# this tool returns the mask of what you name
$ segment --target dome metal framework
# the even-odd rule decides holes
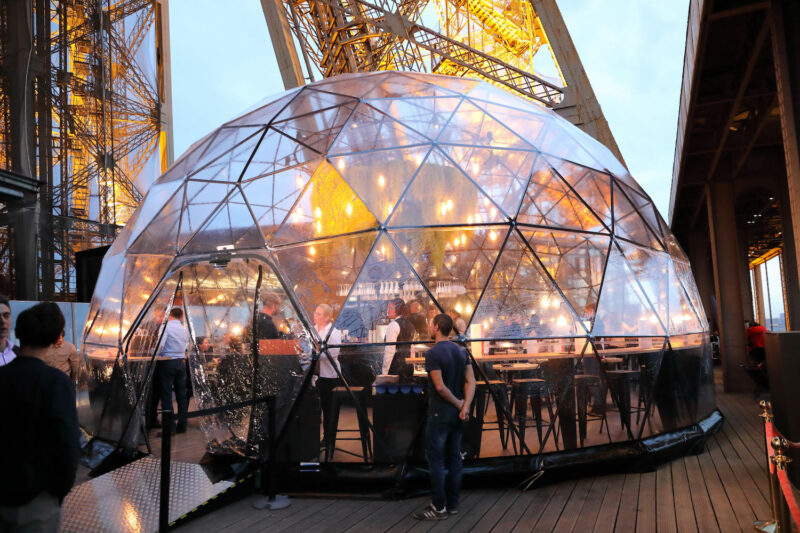
[[[343,369],[346,386],[370,386],[381,365],[386,301],[400,297],[424,310],[460,312],[466,326],[460,333],[485,381],[493,371],[489,355],[512,351],[571,361],[546,375],[557,410],[539,452],[559,449],[555,418],[567,416],[559,408],[575,375],[596,373],[600,390],[611,382],[604,357],[637,352],[639,415],[616,435],[606,425],[608,441],[625,441],[694,424],[713,409],[708,326],[687,259],[650,199],[608,149],[546,108],[480,81],[417,73],[380,72],[335,77],[292,90],[224,125],[192,146],[153,186],[105,258],[84,335],[84,355],[93,372],[94,387],[116,380],[127,393],[108,396],[114,408],[92,406],[89,425],[95,433],[136,445],[130,415],[141,402],[167,309],[178,303],[185,308],[192,337],[208,337],[216,342],[215,363],[193,347],[190,359],[196,396],[201,407],[223,405],[265,393],[277,395],[281,426],[307,386],[314,360],[337,350],[342,363],[357,347],[367,372]],[[244,450],[259,428],[255,410],[243,409],[233,416],[204,417],[203,428],[209,444]],[[282,302],[277,323],[283,338],[267,344],[256,337],[257,312],[266,293],[276,294]],[[315,308],[324,302],[334,310],[333,327],[322,337],[312,325]],[[612,388],[613,406],[623,400]]]

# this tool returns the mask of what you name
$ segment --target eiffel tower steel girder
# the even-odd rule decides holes
[[[286,88],[296,87],[317,76],[328,77],[350,72],[385,70],[400,70],[436,73],[482,79],[550,107],[610,148],[618,158],[622,157],[586,75],[555,0],[261,0],[277,59]],[[542,57],[551,61],[558,75],[553,80],[537,74],[535,66]]]

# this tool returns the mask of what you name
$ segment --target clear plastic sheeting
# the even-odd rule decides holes
[[[90,372],[90,409],[83,410],[84,425],[96,435],[134,447],[140,444],[139,425],[156,389],[157,345],[171,307],[183,308],[191,339],[187,358],[195,409],[214,409],[273,395],[276,400],[280,460],[388,463],[423,460],[426,394],[425,354],[430,348],[431,318],[444,311],[454,317],[460,341],[469,350],[478,380],[472,418],[464,432],[468,458],[551,453],[596,445],[634,441],[689,426],[707,417],[714,407],[707,324],[688,261],[648,197],[607,149],[548,110],[481,82],[423,74],[381,72],[326,79],[286,93],[228,123],[193,146],[152,188],[104,261],[84,334],[82,351]],[[263,408],[248,405],[202,417],[196,427],[208,452],[253,456],[265,435]]]

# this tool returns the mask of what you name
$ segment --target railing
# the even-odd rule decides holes
[[[768,532],[788,532],[792,530],[792,520],[796,525],[800,525],[800,511],[785,467],[792,460],[784,454],[788,448],[800,448],[800,443],[789,441],[774,427],[770,401],[760,401],[762,412],[759,416],[763,419],[765,426],[765,444],[767,455],[771,504],[773,518],[766,520],[758,520],[754,524],[756,530]]]
[[[261,441],[260,454],[263,458],[263,450],[268,446],[267,471],[267,493],[270,501],[275,499],[276,482],[275,477],[275,396],[265,396],[260,398],[213,408],[191,412],[187,414],[187,419],[201,417],[265,403],[267,407],[265,414],[267,421],[268,436],[266,441]],[[162,410],[162,434],[160,484],[159,515],[159,533],[169,531],[169,504],[172,427],[174,416],[173,410]]]

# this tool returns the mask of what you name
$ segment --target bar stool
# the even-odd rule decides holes
[[[631,426],[631,388],[634,383],[639,381],[640,370],[611,370],[606,372],[606,375],[614,404],[620,414],[621,423],[621,427],[627,430],[629,438],[634,439]]]
[[[589,374],[577,374],[573,377],[576,394],[577,411],[580,445],[582,448],[586,439],[588,422],[593,421],[600,421],[600,434],[602,431],[604,422],[608,427],[605,405],[600,406],[601,410],[601,415],[590,415],[588,412],[588,405],[592,397],[592,388],[603,388],[603,384],[600,376]],[[610,440],[610,431],[609,433],[609,442]]]
[[[607,370],[621,370],[624,360],[619,357],[603,357],[602,361]]]
[[[508,392],[506,382],[501,380],[489,380],[488,383],[484,381],[478,382],[475,396],[476,400],[473,406],[473,412],[471,416],[475,418],[479,417],[483,418],[488,409],[489,398],[493,399],[497,420],[496,424],[499,434],[502,447],[506,451],[508,442],[508,432],[505,421],[505,413],[508,412]],[[486,431],[494,428],[487,427],[487,423],[484,421],[482,431]]]
[[[358,408],[366,409],[366,402],[364,397],[367,390],[363,387],[350,387],[350,390],[358,403],[356,407],[356,411],[358,422],[358,429],[349,428],[339,429],[338,424],[340,411],[343,404],[353,404],[353,399],[347,387],[340,386],[333,389],[332,394],[331,422],[329,434],[329,442],[326,442],[326,461],[330,461],[334,455],[336,442],[338,433],[351,433],[358,432],[360,437],[343,437],[338,440],[360,440],[362,448],[364,462],[368,462],[372,458],[371,447],[371,439],[368,421],[361,414]]]
[[[520,378],[511,380],[511,397],[510,402],[514,409],[514,413],[520,434],[520,449],[524,443],[527,424],[527,405],[529,401],[536,424],[537,431],[540,447],[543,443],[542,432],[543,422],[550,424],[554,419],[552,405],[547,387],[547,383],[544,379],[534,378]],[[547,407],[549,419],[543,421],[541,410],[543,396]],[[512,431],[512,442],[516,454],[516,443]],[[558,450],[557,437],[554,441]]]

